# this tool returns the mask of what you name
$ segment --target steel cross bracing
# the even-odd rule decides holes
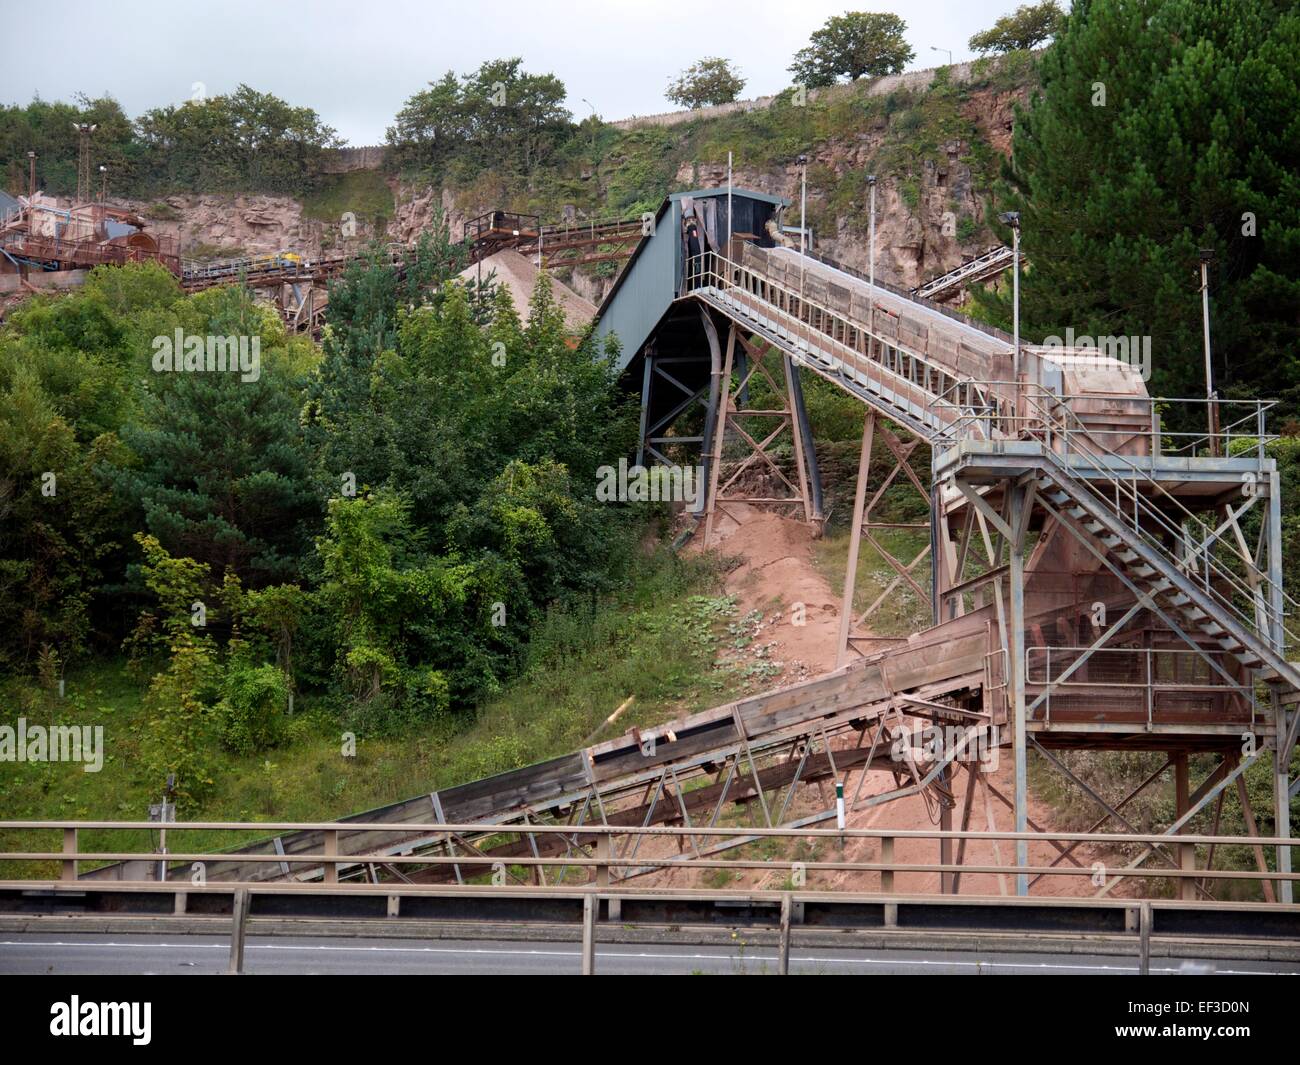
[[[1014,728],[1017,830],[1027,823],[1026,756],[1035,731],[1051,729],[1057,745],[1182,745],[1175,767],[1180,781],[1187,778],[1187,752],[1245,739],[1255,750],[1236,770],[1272,751],[1277,821],[1285,823],[1291,790],[1287,767],[1300,721],[1283,696],[1300,686],[1300,671],[1286,657],[1295,640],[1283,620],[1296,605],[1281,589],[1280,520],[1276,465],[1265,456],[1262,405],[1238,440],[1254,431],[1253,450],[1226,460],[1231,433],[1161,454],[1164,441],[1153,402],[1127,388],[1107,396],[1105,379],[1093,387],[1067,356],[1054,390],[1042,386],[1053,356],[1027,347],[1033,378],[998,382],[996,352],[966,380],[953,362],[903,342],[876,292],[847,275],[837,280],[825,266],[787,252],[745,248],[739,262],[706,255],[684,296],[705,301],[934,445],[932,528],[936,620],[961,616],[968,601],[984,604],[991,593],[996,621],[991,655],[1000,651],[1006,675],[985,697]],[[1063,593],[1043,622],[1026,616],[1026,581],[1031,595],[1051,577],[1049,538],[1073,539],[1064,568],[1110,586],[1103,602]],[[1119,610],[1088,645],[1053,648],[1026,644],[1026,626],[1039,633],[1047,623],[1071,625],[1092,606]],[[1132,668],[1120,683],[1089,683],[1114,656],[1127,655],[1146,672],[1135,686],[1142,720],[1120,711],[1115,688],[1133,684]],[[849,622],[858,533],[865,530],[863,490],[875,418],[867,418],[844,603],[844,621]],[[1177,826],[1185,824],[1221,789],[1196,799],[1181,782]],[[1057,706],[1084,701],[1092,707],[1090,722],[1051,720],[1053,697]],[[926,343],[951,341],[955,328],[932,314]],[[1253,548],[1247,542],[1244,517],[1266,507]],[[1258,706],[1254,681],[1269,681],[1273,691],[1266,712]],[[968,575],[976,529],[989,551]],[[857,647],[846,623],[841,630],[841,658]],[[916,410],[918,390],[932,396],[924,416]],[[1277,849],[1279,872],[1288,869],[1289,849]],[[1148,647],[1130,646],[1144,630]]]
[[[1254,429],[1255,449],[1220,459],[1247,431],[1229,428],[1219,440],[1185,439],[1161,431],[1153,402],[1120,367],[1091,368],[1027,345],[1020,353],[1021,378],[1012,381],[1013,350],[1003,339],[791,251],[744,246],[738,263],[710,253],[689,272],[678,302],[705,304],[733,323],[729,345],[780,353],[795,367],[807,367],[865,402],[868,433],[892,421],[932,449],[929,485],[911,468],[913,450],[895,433],[891,453],[929,499],[932,627],[811,681],[732,703],[530,767],[409,800],[353,819],[511,825],[511,839],[410,837],[390,846],[394,852],[428,849],[447,855],[575,854],[596,842],[582,833],[584,824],[715,826],[729,807],[747,808],[753,825],[818,823],[835,815],[830,802],[796,803],[795,790],[852,782],[850,808],[921,794],[950,826],[959,770],[967,770],[962,824],[969,825],[980,783],[989,825],[995,797],[1012,808],[1017,832],[1028,830],[1027,758],[1032,748],[1055,770],[1069,772],[1053,752],[1091,747],[1165,751],[1178,787],[1169,846],[1149,846],[1131,868],[1153,859],[1195,868],[1195,849],[1176,840],[1198,815],[1217,810],[1251,764],[1273,763],[1276,835],[1289,838],[1289,759],[1299,725],[1297,681],[1283,619],[1293,606],[1281,587],[1281,519],[1276,465],[1264,452],[1263,414]],[[1014,795],[1003,797],[969,753],[975,739],[993,732],[1014,760]],[[959,738],[935,753],[895,742],[913,720],[952,725]],[[233,853],[228,866],[208,869],[213,879],[276,876],[278,862],[244,868]],[[307,833],[257,845],[281,853],[318,853],[319,840]],[[1217,767],[1193,788],[1188,754],[1217,753]],[[1123,805],[1089,791],[1104,823],[1124,824]],[[864,464],[860,470],[854,524],[869,531]],[[866,771],[890,773],[894,787],[863,797]],[[517,831],[537,822],[573,826],[563,839]],[[1289,874],[1290,848],[1276,847],[1275,869]],[[746,842],[744,825],[709,852]],[[358,854],[374,844],[360,833],[346,845]],[[1277,878],[1276,895],[1289,904],[1292,882]],[[680,403],[691,407],[703,394],[682,386]],[[1027,866],[1027,841],[1017,840],[1016,866]],[[1253,550],[1247,534],[1251,517],[1260,522]],[[377,878],[382,870],[358,865],[352,873]],[[1274,890],[1259,846],[1260,878]],[[844,632],[841,649],[864,649]],[[1030,890],[1022,873],[1014,890]]]
[[[1013,248],[1003,245],[999,245],[970,261],[925,283],[914,290],[918,297],[934,300],[941,300],[952,296],[965,285],[980,282],[1003,272],[1013,264]]]
[[[761,823],[772,827],[792,809],[793,792],[798,786],[844,780],[844,775],[869,770],[892,774],[897,784],[891,793],[862,796],[860,779],[857,800],[863,806],[887,801],[890,794],[914,794],[934,788],[942,767],[962,756],[966,743],[949,750],[940,761],[921,760],[902,765],[891,757],[903,712],[918,713],[905,698],[930,701],[977,686],[982,667],[984,638],[981,630],[938,636],[899,653],[865,659],[826,676],[746,699],[596,745],[564,757],[415,798],[345,820],[426,823],[432,818],[452,823],[520,824],[528,818],[575,825],[567,846],[582,844],[582,824],[717,824],[725,809],[738,805],[761,815]],[[450,855],[472,846],[507,859],[515,846],[563,847],[560,838],[494,847],[487,831],[476,840],[414,837],[378,841],[361,832],[347,835],[347,850],[360,853],[383,847],[393,854],[434,848]],[[210,863],[206,873],[209,880],[280,879],[280,863],[241,863],[235,851],[226,863]],[[250,853],[319,854],[320,833],[296,833],[242,848]],[[118,864],[85,875],[94,878],[139,878],[140,870]],[[950,716],[967,730],[978,731],[986,722],[977,714]],[[814,814],[799,810],[806,824],[834,817],[833,801]],[[732,847],[744,841],[744,828],[739,826]],[[188,876],[188,869],[178,868],[173,875]]]

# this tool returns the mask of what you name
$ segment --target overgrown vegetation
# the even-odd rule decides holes
[[[663,549],[633,554],[627,579],[597,604],[577,602],[553,605],[539,622],[516,675],[469,716],[418,721],[399,734],[359,734],[354,756],[346,756],[341,724],[329,698],[305,691],[292,716],[280,714],[273,745],[244,742],[235,722],[264,729],[271,718],[248,711],[278,686],[264,665],[253,675],[227,670],[227,691],[217,709],[222,741],[207,748],[207,770],[213,782],[184,812],[188,820],[313,820],[322,816],[367,809],[528,764],[575,749],[592,736],[619,701],[635,698],[619,722],[644,728],[690,711],[702,703],[723,701],[745,681],[735,670],[718,662],[735,606],[716,594],[716,575],[706,561],[682,559]],[[162,782],[144,762],[155,726],[138,684],[119,658],[94,658],[76,663],[65,672],[65,697],[58,696],[58,665],[31,679],[8,678],[0,687],[0,697],[32,720],[103,725],[107,752],[102,772],[92,775],[73,763],[0,764],[0,803],[11,818],[61,816],[84,819],[138,819],[159,796]],[[86,849],[152,848],[146,833],[116,834],[86,832],[81,839]],[[35,832],[7,833],[0,843],[7,850],[33,850],[57,844]],[[218,847],[234,843],[230,836],[196,832],[173,837],[172,846]],[[32,864],[5,869],[7,876],[58,875],[51,867]]]
[[[274,749],[285,735],[294,694],[361,736],[397,735],[436,724],[453,731],[527,663],[530,638],[553,612],[592,612],[630,580],[642,520],[595,500],[596,469],[630,450],[636,419],[611,375],[615,348],[572,347],[546,281],[538,285],[527,321],[519,321],[505,292],[448,281],[464,264],[464,251],[440,228],[426,235],[400,276],[381,255],[357,263],[335,287],[323,347],[286,336],[278,318],[235,287],[186,296],[157,265],[98,269],[78,294],[28,301],[0,331],[0,509],[0,659],[8,672],[30,675],[40,662],[78,670],[122,647],[141,688],[143,735],[131,768],[158,787],[172,773],[183,803],[192,810],[218,787],[219,751],[249,755]],[[261,357],[228,371],[211,365],[214,336]],[[184,338],[198,338],[198,356],[175,369],[159,363],[160,348],[190,348]]]
[[[998,210],[1020,211],[1027,260],[1022,292],[1023,334],[1150,336],[1153,394],[1179,397],[1203,395],[1199,269],[1202,248],[1211,254],[1215,383],[1221,394],[1279,397],[1290,416],[1300,409],[1300,366],[1295,355],[1300,332],[1300,272],[1297,267],[1300,209],[1294,190],[1300,162],[1297,138],[1275,117],[1300,111],[1300,84],[1294,74],[1300,15],[1290,2],[1174,0],[1145,5],[1122,0],[1075,2],[1054,45],[1040,59],[1041,91],[1017,123],[1013,156],[996,198]],[[999,324],[1010,324],[1009,298],[986,294],[981,302]],[[1169,427],[1185,429],[1202,415],[1171,409]]]
[[[27,190],[27,151],[37,152],[37,186],[59,196],[75,193],[78,141],[75,123],[96,125],[92,138],[94,165],[107,167],[107,181],[114,194],[143,198],[180,192],[260,191],[301,194],[313,188],[322,176],[322,152],[339,143],[336,133],[310,108],[293,106],[277,97],[242,85],[230,94],[207,97],[199,85],[193,99],[153,109],[132,122],[113,98],[78,96],[73,104],[35,100],[25,106],[0,104],[0,184],[14,190]]]
[[[971,36],[968,45],[971,50],[983,53],[999,53],[1036,48],[1052,38],[1060,29],[1064,19],[1064,14],[1056,0],[1042,0],[1038,4],[1023,4],[1013,12],[997,20],[991,28]]]

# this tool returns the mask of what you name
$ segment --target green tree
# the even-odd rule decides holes
[[[968,43],[971,50],[982,53],[1003,53],[1016,50],[1032,49],[1055,36],[1060,30],[1065,17],[1056,0],[1043,0],[1039,3],[1022,5],[1013,12],[998,19],[992,27],[971,37]]]
[[[665,95],[668,100],[680,106],[690,109],[733,102],[737,99],[746,82],[732,67],[729,60],[717,57],[706,57],[689,66],[675,81],[671,82]]]
[[[205,605],[205,622],[214,620],[216,598],[207,566],[188,558],[172,557],[153,536],[136,535],[143,557],[142,571],[145,585],[156,601],[154,640],[168,652],[168,664],[152,678],[144,703],[150,715],[142,744],[142,770],[149,783],[160,790],[169,775],[175,775],[176,791],[182,803],[196,802],[213,784],[211,753],[215,725],[211,709],[217,698],[221,676],[216,644],[205,625],[195,626],[194,603]]]
[[[296,576],[320,515],[320,499],[313,487],[299,423],[299,383],[283,350],[283,329],[241,291],[233,288],[204,292],[190,301],[202,320],[198,335],[256,339],[261,347],[260,376],[248,381],[239,372],[149,372],[144,375],[140,419],[122,430],[123,441],[134,451],[137,461],[113,474],[117,487],[138,509],[145,527],[172,554],[194,558],[221,573],[232,571],[254,587]]]
[[[134,181],[137,194],[177,191],[225,191],[250,190],[299,194],[314,187],[320,176],[323,150],[340,144],[338,136],[311,108],[295,107],[277,97],[242,84],[232,93],[149,110],[136,121],[136,139],[139,160]]]
[[[897,15],[885,13],[849,12],[841,16],[834,16],[811,35],[809,45],[797,52],[789,69],[797,82],[810,88],[832,85],[841,77],[856,80],[865,76],[877,77],[900,72],[915,56],[905,37],[907,23]]]
[[[428,89],[418,91],[407,100],[386,132],[392,161],[398,169],[427,169],[439,171],[453,158],[458,148],[468,136],[466,117],[462,108],[460,84],[454,72],[448,71],[439,81],[429,83]]]
[[[37,187],[55,195],[72,196],[76,193],[79,140],[73,123],[94,124],[97,128],[91,138],[92,166],[108,166],[110,192],[133,186],[138,172],[139,150],[132,123],[115,100],[107,96],[95,99],[79,93],[72,103],[43,101],[38,98],[24,107],[13,105],[0,108],[0,186],[14,193],[26,194],[28,186],[28,151],[36,151]],[[96,173],[94,193],[98,198],[99,180]]]
[[[490,626],[489,605],[482,601],[475,566],[454,558],[429,559],[410,520],[409,505],[398,493],[385,489],[371,495],[330,500],[325,534],[318,542],[324,577],[321,593],[337,618],[340,676],[351,696],[365,709],[386,711],[398,721],[438,714],[449,707],[453,690],[446,673],[455,673],[460,680],[458,695],[478,688],[468,675],[484,667],[475,636]]]
[[[1300,10],[1280,0],[1161,0],[1077,0],[1055,45],[1042,57],[1042,91],[1018,121],[1007,179],[997,206],[1022,212],[1023,245],[1030,264],[1022,284],[1023,331],[1029,336],[1062,335],[1068,326],[1080,335],[1150,336],[1154,395],[1203,396],[1199,248],[1214,250],[1212,325],[1217,383],[1230,394],[1281,396],[1288,414],[1300,408],[1300,368],[1295,355],[1300,334],[1300,142],[1277,116],[1300,114],[1300,81],[1293,75],[1300,38]],[[1009,322],[1009,300],[986,293],[980,301],[1004,324]],[[1187,420],[1192,414],[1173,410],[1169,418]]]
[[[85,650],[92,630],[92,601],[109,572],[106,563],[115,546],[120,509],[117,500],[103,491],[95,472],[98,464],[119,457],[117,440],[109,434],[83,445],[70,424],[60,415],[31,368],[17,370],[0,391],[0,668],[17,670],[30,666],[42,645],[57,647],[64,661]]]
[[[546,161],[576,130],[570,112],[563,107],[566,92],[563,83],[552,74],[537,75],[524,71],[520,57],[485,62],[475,71],[457,79],[452,71],[408,99],[385,134],[397,168],[427,169],[440,174],[455,165],[460,176],[468,178],[489,167],[525,175]]]

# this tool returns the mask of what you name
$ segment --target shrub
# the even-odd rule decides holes
[[[222,698],[215,709],[222,745],[236,754],[249,754],[276,746],[283,739],[285,710],[289,694],[289,685],[285,674],[276,666],[268,664],[254,666],[245,662],[232,662],[227,670],[222,688]]]

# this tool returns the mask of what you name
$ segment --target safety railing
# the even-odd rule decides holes
[[[1279,653],[1298,639],[1284,621],[1300,604],[1267,574],[1245,559],[1239,560],[1248,573],[1244,579],[1210,553],[1226,530],[1209,526],[1163,484],[1148,456],[1116,451],[1103,440],[1108,431],[1087,423],[1073,410],[1072,401],[1084,397],[1060,396],[1034,383],[1020,383],[1020,414],[1010,415],[990,407],[964,412],[966,420],[985,423],[1012,438],[1040,440],[1044,445],[1043,457],[1053,465],[1053,477],[1066,489],[1090,491],[1154,550],[1168,554],[1167,537],[1173,544],[1182,571],[1198,575],[1202,590]],[[1237,401],[1247,412],[1229,425],[1250,425],[1254,431],[1249,434],[1257,462],[1264,462],[1266,442],[1277,438],[1264,432],[1266,413],[1274,404],[1264,400]],[[1184,401],[1124,396],[1131,403],[1154,414],[1158,407]],[[1115,430],[1127,439],[1160,434],[1154,419],[1150,427]],[[962,437],[960,426],[956,422],[947,428],[937,446],[950,445]],[[1230,430],[1218,439],[1226,447],[1235,439]],[[1090,473],[1084,482],[1075,477],[1080,468]],[[1275,598],[1284,605],[1280,616],[1272,605]],[[1240,605],[1238,598],[1251,604],[1249,611]],[[1279,642],[1273,631],[1274,626],[1283,634]],[[1243,479],[1243,491],[1253,484]]]
[[[162,241],[157,249],[104,242],[66,240],[32,235],[19,228],[0,233],[0,249],[12,256],[42,263],[60,263],[83,267],[102,265],[121,265],[132,262],[159,262],[175,274],[180,270],[180,259]]]
[[[856,268],[817,252],[805,251],[804,255],[811,260],[853,277],[891,294],[923,307],[967,327],[977,330],[991,337],[1009,344],[1014,342],[1014,336],[997,327],[973,318],[945,305],[912,291],[872,277]]]
[[[646,226],[641,218],[616,217],[608,219],[591,218],[546,224],[541,227],[542,236],[546,238],[548,245],[552,239],[582,236],[588,239],[596,239],[603,235],[615,236],[640,235]]]
[[[931,279],[913,290],[916,295],[922,298],[931,298],[936,294],[958,286],[969,279],[981,279],[988,274],[1001,272],[1013,260],[1013,249],[1004,245],[997,245],[977,257],[946,273]]]
[[[1222,653],[1211,656],[1220,661],[1220,670],[1212,670],[1201,653],[1190,649],[1148,647],[1140,648],[1040,645],[1025,647],[1025,682],[1032,690],[1028,712],[1032,718],[1040,704],[1043,708],[1042,721],[1051,725],[1053,698],[1069,700],[1082,694],[1094,701],[1103,697],[1139,696],[1145,710],[1145,726],[1152,729],[1162,708],[1202,697],[1223,701],[1236,698],[1248,715],[1249,726],[1253,731],[1257,718],[1257,696],[1253,685],[1225,682],[1223,676],[1227,671]]]
[[[971,874],[1049,876],[1086,881],[1088,889],[1099,887],[1096,861],[1101,861],[1104,880],[1153,879],[1176,884],[1187,879],[1230,881],[1296,881],[1300,873],[1269,870],[1190,868],[1180,861],[1155,868],[1132,861],[1111,870],[1100,856],[1088,863],[1004,864],[995,846],[995,861],[899,861],[895,847],[902,842],[969,844],[1025,841],[1049,846],[1055,854],[1088,846],[1101,851],[1140,847],[1144,858],[1167,858],[1165,847],[1297,847],[1300,838],[1157,833],[966,831],[792,827],[744,829],[756,844],[767,840],[763,854],[723,858],[702,855],[701,841],[737,833],[735,827],[712,827],[526,824],[464,824],[174,822],[166,826],[173,845],[187,833],[320,832],[323,843],[320,853],[263,853],[243,855],[250,862],[295,867],[296,872],[276,889],[313,889],[351,879],[377,883],[377,869],[409,885],[412,872],[455,872],[465,887],[524,885],[526,873],[540,886],[594,885],[603,891],[615,891],[622,871],[635,870],[753,871],[786,873],[795,888],[814,887],[817,880],[832,891],[840,883],[832,874],[880,873],[879,892],[892,893],[900,876],[916,874]],[[57,881],[76,886],[79,863],[146,860],[153,877],[111,882],[153,884],[164,862],[169,866],[166,883],[179,889],[207,884],[203,867],[227,857],[221,852],[175,848],[166,853],[80,848],[81,834],[157,830],[155,821],[0,821],[0,832],[43,831],[62,834],[61,850],[0,851],[0,871],[12,862],[49,863],[61,870],[58,878],[0,878],[0,887]],[[340,853],[339,838],[351,833],[400,834],[415,831],[445,845],[422,853]],[[770,853],[772,842],[789,844],[791,853],[815,853],[824,846],[874,841],[878,849],[877,859],[779,857]],[[505,857],[483,852],[487,844],[457,851],[444,843],[469,836],[491,839],[493,847],[516,843],[516,852]],[[664,854],[648,854],[632,845],[637,840],[658,841]],[[557,838],[564,854],[541,854],[545,840]],[[861,884],[840,890],[863,891]]]
[[[348,257],[342,255],[317,259],[309,259],[293,254],[270,254],[206,262],[187,260],[183,261],[182,274],[184,280],[197,280],[209,278],[230,277],[268,272],[283,273],[306,273],[324,266],[331,266],[343,261]]]
[[[1090,391],[1086,394],[1062,396],[1031,382],[991,381],[985,383],[989,388],[1023,391],[1032,406],[1028,413],[1017,413],[1012,403],[968,409],[963,418],[946,427],[938,443],[953,442],[966,434],[968,423],[979,423],[986,433],[1018,438],[1050,436],[1071,445],[1070,451],[1085,450],[1088,440],[1113,441],[1116,447],[1136,441],[1144,442],[1135,452],[1142,455],[1174,457],[1237,457],[1252,450],[1260,461],[1266,457],[1266,445],[1280,437],[1267,429],[1268,412],[1278,405],[1275,400],[1237,400],[1175,399],[1115,392]],[[1212,403],[1235,416],[1214,433],[1168,430],[1164,414],[1172,407],[1194,408]],[[1071,411],[1073,418],[1055,422],[1042,414],[1043,403],[1032,403],[1034,396],[1051,397],[1051,404]],[[1079,401],[1106,406],[1106,414],[1097,415],[1099,421],[1085,423],[1072,407]],[[1121,413],[1129,422],[1111,427],[1104,425],[1104,418]],[[1098,368],[1114,365],[1114,360],[1098,359]],[[952,402],[947,394],[936,396],[936,403]]]
[[[896,340],[872,332],[870,325],[851,318],[760,270],[745,266],[712,251],[687,259],[682,295],[716,295],[737,305],[756,319],[767,318],[794,349],[823,373],[866,378],[871,384],[854,381],[897,409],[910,425],[929,436],[950,422],[965,421],[972,409],[979,409],[992,402],[976,382],[958,377],[951,369],[899,345]],[[957,397],[942,403],[935,403],[940,394]],[[859,347],[858,338],[867,340]]]
[[[1190,574],[1199,569],[1201,589],[1279,654],[1297,637],[1286,628],[1287,603],[1293,608],[1300,606],[1282,587],[1245,557],[1238,560],[1248,573],[1244,579],[1213,556],[1212,549],[1226,530],[1212,527],[1180,501],[1154,474],[1152,466],[1109,448],[1084,425],[1065,399],[1035,386],[1025,388],[1026,401],[1041,417],[1047,433],[1047,458],[1054,463],[1056,480],[1072,479],[1076,466],[1083,465],[1096,475],[1089,486],[1135,532],[1159,552],[1169,551],[1159,533],[1172,539],[1181,570]],[[1261,438],[1256,459],[1262,463],[1264,442]],[[1238,596],[1252,604],[1249,612],[1239,604]],[[1262,422],[1265,406],[1260,406],[1255,415]],[[1274,599],[1283,604],[1280,614],[1273,606]],[[1243,493],[1253,482],[1242,480]],[[1097,491],[1097,479],[1103,482],[1103,491]]]
[[[502,210],[493,210],[466,221],[463,227],[463,238],[466,243],[471,243],[489,236],[504,234],[516,237],[528,235],[534,237],[541,231],[540,216]]]

